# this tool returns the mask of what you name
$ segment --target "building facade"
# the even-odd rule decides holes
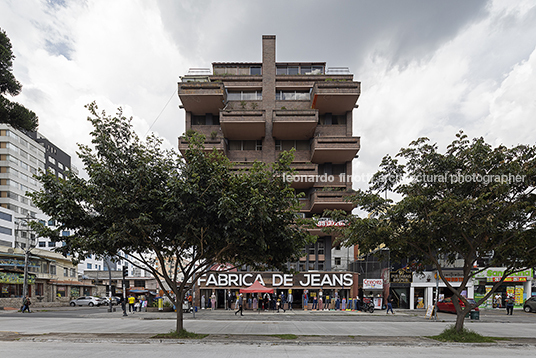
[[[70,259],[52,251],[35,248],[29,253],[28,266],[28,294],[32,299],[34,306],[59,306],[68,304],[70,299],[85,295],[92,295],[95,291],[95,286],[78,281],[77,269]],[[22,301],[24,280],[25,250],[0,245],[0,307],[20,307]]]
[[[360,138],[352,135],[353,111],[360,94],[360,83],[355,80],[347,68],[328,68],[325,62],[276,62],[276,38],[272,35],[262,37],[262,62],[217,62],[212,64],[212,69],[191,69],[178,85],[178,94],[186,114],[186,131],[195,131],[205,135],[205,150],[219,150],[234,163],[236,169],[246,169],[256,161],[270,163],[275,162],[282,151],[295,150],[295,157],[292,166],[297,173],[287,178],[298,193],[303,193],[301,215],[306,218],[321,216],[325,209],[340,209],[348,212],[353,209],[353,204],[345,200],[352,188],[352,162],[360,148]],[[319,237],[315,244],[305,248],[303,257],[297,262],[288,263],[290,269],[301,272],[315,271],[324,272],[347,269],[347,263],[353,259],[353,251],[340,247],[332,236],[323,232],[322,228],[329,219],[323,218],[312,233]],[[179,151],[184,152],[188,147],[187,138],[182,136],[179,140]],[[356,297],[345,287],[324,287],[329,290],[345,290],[345,295]],[[301,291],[304,287],[296,286]]]

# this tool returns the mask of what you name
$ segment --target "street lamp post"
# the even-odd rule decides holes
[[[17,226],[15,234],[15,247],[19,246],[24,252],[25,256],[24,270],[23,293],[23,302],[28,293],[28,274],[29,258],[31,251],[35,246],[36,239],[35,234],[31,228],[29,224],[32,219],[28,214],[26,217],[16,218],[16,224]]]

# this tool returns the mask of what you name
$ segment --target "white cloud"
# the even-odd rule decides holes
[[[11,40],[15,54],[14,73],[23,85],[22,94],[14,98],[38,114],[42,133],[72,156],[77,166],[76,143],[89,143],[90,127],[84,105],[94,100],[110,114],[120,105],[127,116],[134,115],[133,125],[140,136],[144,136],[171,97],[170,102],[152,129],[165,139],[165,146],[176,148],[178,136],[184,132],[184,112],[178,109],[179,99],[174,93],[179,76],[185,74],[189,67],[206,66],[213,61],[261,61],[261,34],[276,34],[278,38],[277,60],[329,60],[328,66],[349,65],[355,70],[355,79],[362,82],[362,95],[354,112],[354,135],[361,136],[362,146],[359,159],[354,162],[354,174],[375,173],[384,154],[394,154],[419,136],[427,136],[443,148],[460,128],[470,136],[484,136],[492,144],[534,143],[536,129],[534,96],[535,90],[536,7],[533,1],[490,1],[485,12],[478,6],[463,7],[458,11],[428,4],[425,12],[401,6],[387,8],[367,2],[334,6],[345,21],[327,17],[313,4],[314,11],[304,12],[304,4],[247,2],[227,1],[196,1],[136,0],[65,2],[66,6],[52,5],[44,1],[0,1],[0,21]],[[312,18],[316,24],[307,35],[302,32]],[[447,11],[449,18],[445,21],[436,11]],[[350,14],[358,15],[359,21],[352,23]],[[285,5],[284,14],[278,7]]]
[[[536,31],[536,22],[529,21],[536,13],[534,5],[526,2],[519,5],[514,3],[494,2],[489,7],[489,16],[468,26],[434,52],[425,58],[411,62],[402,68],[392,65],[390,59],[376,54],[383,53],[381,46],[389,46],[388,42],[381,44],[374,53],[369,54],[356,79],[362,81],[362,95],[359,101],[360,108],[354,112],[354,134],[362,137],[362,147],[359,159],[354,162],[354,174],[375,172],[383,156],[387,154],[394,156],[398,151],[420,136],[425,136],[438,143],[441,151],[454,139],[455,133],[462,129],[471,137],[484,136],[487,141],[495,145],[534,144],[536,136],[536,72],[536,40],[533,35]],[[354,187],[367,188],[366,184],[355,182]]]

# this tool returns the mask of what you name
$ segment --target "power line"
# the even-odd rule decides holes
[[[159,119],[163,112],[166,108],[170,102],[171,100],[177,92],[177,90],[174,90],[171,95],[169,99],[159,114],[153,122],[152,124],[148,130],[145,134],[144,137],[146,137],[149,132],[152,128],[158,119]]]

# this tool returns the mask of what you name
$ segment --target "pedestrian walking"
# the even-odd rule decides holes
[[[513,315],[514,302],[515,302],[513,295],[509,295],[506,300],[506,305],[507,315]]]
[[[393,298],[391,294],[390,293],[387,299],[387,310],[386,314],[388,314],[390,310],[394,316],[393,306],[392,308]]]
[[[27,294],[23,300],[23,306],[21,308],[21,313],[24,313],[27,309],[28,313],[31,313],[30,309],[31,301],[28,295]]]
[[[236,312],[235,310],[235,316],[239,311],[240,313],[240,315],[243,316],[243,295],[241,292],[237,300],[237,304],[238,308]]]

